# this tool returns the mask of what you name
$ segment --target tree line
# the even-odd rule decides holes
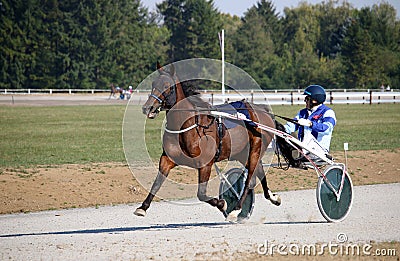
[[[265,89],[278,89],[301,88],[314,82],[329,88],[377,88],[383,84],[398,88],[400,84],[400,22],[397,18],[395,8],[385,1],[375,5],[358,9],[345,1],[341,2],[330,0],[317,4],[300,3],[297,7],[284,9],[283,14],[278,13],[271,0],[260,0],[240,17],[222,13],[216,8],[213,1],[203,0],[165,0],[157,5],[156,12],[150,12],[140,0],[122,0],[116,1],[93,0],[0,0],[0,88],[14,89],[21,88],[108,88],[111,83],[121,86],[136,85],[155,69],[156,60],[164,64],[190,58],[205,58],[220,59],[221,55],[218,34],[221,30],[225,30],[225,60],[245,70]]]

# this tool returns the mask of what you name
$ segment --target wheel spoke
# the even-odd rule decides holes
[[[352,188],[352,184],[351,180],[349,176],[344,174],[342,167],[338,166],[332,166],[326,169],[324,174],[327,180],[326,182],[324,178],[320,178],[318,183],[317,190],[317,196],[318,206],[324,218],[330,222],[338,222],[344,220],[348,214],[350,210],[352,203],[353,193]],[[341,184],[343,175],[345,175],[344,180],[343,186],[339,200],[337,200],[337,193],[340,189]],[[334,192],[330,186],[331,184],[335,191]]]

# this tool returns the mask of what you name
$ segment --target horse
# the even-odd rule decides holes
[[[112,98],[110,97],[115,97],[115,95],[117,92],[115,87],[113,83],[111,83],[110,86],[110,94],[108,99]]]
[[[123,94],[123,90],[119,88],[116,88],[114,84],[112,82],[110,85],[110,94],[108,99],[111,99],[111,97],[115,97],[115,95],[116,93],[119,97],[120,99],[122,94]]]
[[[225,128],[221,129],[217,117],[210,114],[213,107],[199,97],[197,92],[184,89],[176,74],[174,66],[172,64],[169,71],[166,70],[157,62],[158,77],[152,82],[152,89],[148,99],[142,107],[142,112],[150,119],[154,119],[162,108],[166,113],[166,125],[163,137],[163,151],[160,157],[158,173],[148,195],[140,206],[135,210],[134,215],[145,216],[148,209],[154,197],[168,175],[171,169],[179,165],[185,165],[198,170],[198,185],[197,198],[201,201],[207,203],[223,212],[227,209],[227,204],[224,199],[213,198],[207,195],[207,186],[210,176],[212,167],[215,162],[226,160],[237,160],[247,168],[248,174],[242,196],[235,207],[227,217],[229,222],[236,222],[244,201],[250,189],[254,189],[256,176],[260,179],[265,198],[279,207],[281,201],[278,195],[272,193],[268,187],[261,159],[274,136],[270,133],[263,131],[249,124],[240,124],[229,130]],[[271,116],[265,112],[265,108],[243,101],[251,119],[269,126],[274,127],[275,123]]]

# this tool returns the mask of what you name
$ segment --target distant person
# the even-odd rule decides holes
[[[130,99],[133,92],[133,87],[131,86],[128,87],[127,95],[125,96],[127,96],[127,100],[129,100]]]
[[[390,85],[388,85],[386,89],[386,91],[390,91],[391,89]]]
[[[380,88],[382,93],[383,92],[385,91],[385,87],[383,83]]]
[[[117,87],[117,91],[118,89],[120,99],[123,100],[125,96],[125,90],[123,88]]]
[[[323,104],[326,99],[326,93],[323,87],[319,85],[309,85],[304,91],[306,107],[298,112],[294,119],[298,123],[287,122],[285,126],[285,131],[291,134],[298,130],[298,139],[317,151],[321,153],[328,154],[333,130],[336,123],[336,119],[335,112],[330,108]],[[302,157],[301,160],[306,161]]]

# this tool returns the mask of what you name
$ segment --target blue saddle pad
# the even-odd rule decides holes
[[[250,115],[248,109],[243,101],[236,101],[234,102],[233,102],[216,106],[216,110],[218,111],[225,112],[231,114],[236,115],[237,111],[245,115],[247,119],[250,119]],[[239,125],[243,125],[242,121],[240,120],[235,120],[223,118],[223,123],[227,129],[231,129]],[[245,125],[254,126],[255,126],[255,124],[251,122],[245,122]]]

